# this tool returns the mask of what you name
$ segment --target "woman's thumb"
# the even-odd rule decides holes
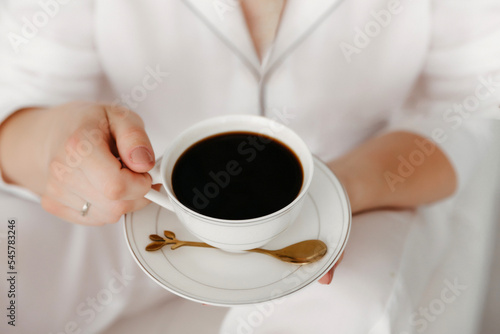
[[[155,159],[153,150],[149,139],[144,128],[144,124],[140,116],[133,112],[122,107],[106,107],[106,111],[108,116],[110,131],[116,142],[118,153],[123,163],[131,170],[138,173],[144,173],[150,170],[154,165]]]

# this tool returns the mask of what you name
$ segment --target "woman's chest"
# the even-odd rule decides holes
[[[262,60],[272,44],[278,30],[282,15],[286,5],[286,0],[244,0],[240,2],[242,11],[257,54],[261,60]]]

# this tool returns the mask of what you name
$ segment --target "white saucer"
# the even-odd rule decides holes
[[[328,245],[328,253],[317,263],[302,266],[281,262],[267,255],[252,253],[231,253],[216,249],[185,247],[174,250],[167,247],[155,252],[146,252],[145,247],[150,243],[149,234],[163,235],[164,230],[173,231],[179,240],[198,240],[187,231],[173,213],[153,203],[139,211],[126,215],[124,227],[129,248],[136,261],[146,274],[164,288],[187,299],[207,304],[226,306],[260,303],[289,295],[307,286],[321,278],[337,261],[346,245],[351,225],[351,214],[348,199],[342,186],[327,166],[315,157],[314,177],[301,214],[291,227],[264,247],[270,249],[277,249],[307,239],[320,239]]]

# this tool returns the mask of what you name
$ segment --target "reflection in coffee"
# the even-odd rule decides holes
[[[190,146],[179,158],[175,164],[172,174],[172,187],[176,197],[183,205],[203,215],[221,219],[237,220],[248,219],[264,216],[282,209],[294,200],[300,191],[303,181],[303,172],[300,162],[295,154],[284,144],[272,138],[259,134],[248,132],[229,132],[208,137]]]

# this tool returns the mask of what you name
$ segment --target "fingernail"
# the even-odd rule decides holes
[[[147,148],[143,147],[137,147],[131,152],[130,157],[132,162],[138,164],[147,164],[153,162],[153,157],[152,155]]]
[[[334,273],[332,270],[330,270],[327,275],[328,275],[328,280],[326,284],[330,284],[332,282]]]

